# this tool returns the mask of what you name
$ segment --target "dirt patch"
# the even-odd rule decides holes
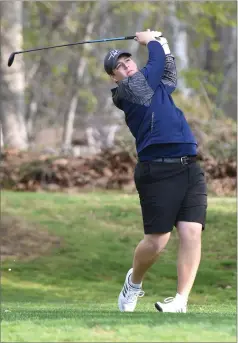
[[[28,223],[27,223],[21,219],[2,213],[1,216],[1,225],[0,229],[1,241],[1,260],[11,259],[24,260],[31,260],[40,256],[49,254],[53,249],[58,248],[62,246],[62,238],[55,236],[51,235],[48,231]]]

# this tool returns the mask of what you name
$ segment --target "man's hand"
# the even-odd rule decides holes
[[[142,45],[146,45],[151,41],[156,40],[154,32],[156,31],[143,31],[141,32],[136,32],[136,35],[135,40],[139,42],[138,43]]]
[[[139,42],[142,45],[147,45],[150,41],[155,40],[159,41],[165,53],[165,55],[171,54],[170,49],[166,38],[162,36],[162,33],[158,31],[150,31],[150,29],[147,29],[147,31],[137,32],[136,31],[136,36],[135,40]]]
[[[164,37],[163,36],[162,32],[154,31],[150,31],[150,29],[146,30],[149,31],[153,33],[157,41],[158,40],[162,46],[165,53],[165,55],[167,55],[171,53],[170,50],[168,43],[166,38]]]

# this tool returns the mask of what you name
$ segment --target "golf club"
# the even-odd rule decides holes
[[[24,50],[20,51],[12,52],[8,60],[8,65],[9,67],[13,64],[14,60],[16,54],[20,54],[23,53],[36,51],[49,49],[63,47],[77,45],[81,44],[92,43],[107,42],[112,41],[127,40],[131,40],[135,38],[137,36],[126,36],[124,37],[110,38],[94,40],[84,41],[79,42],[75,43],[66,44],[53,46],[40,48],[36,48],[28,50]]]

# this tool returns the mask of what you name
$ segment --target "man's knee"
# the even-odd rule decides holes
[[[193,222],[178,222],[176,226],[177,227],[177,231],[180,239],[188,241],[200,241],[201,239],[202,228],[202,224]]]
[[[148,234],[144,235],[144,240],[149,244],[156,254],[159,254],[165,247],[169,239],[171,233],[169,232],[170,233],[154,234]]]

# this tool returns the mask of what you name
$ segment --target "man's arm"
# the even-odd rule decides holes
[[[142,45],[147,45],[149,56],[148,61],[146,65],[141,71],[144,76],[148,82],[149,86],[154,90],[155,90],[160,82],[163,83],[168,93],[170,94],[176,89],[177,83],[177,75],[175,62],[174,58],[171,54],[167,39],[163,36],[161,32],[157,31],[153,31],[147,30],[147,31],[136,33],[136,40]],[[155,44],[156,41],[161,44]]]
[[[156,89],[161,81],[164,74],[165,68],[165,54],[162,45],[157,41],[150,41],[147,45],[149,56],[148,61],[145,67],[141,69],[141,73],[143,74],[147,81],[150,87],[154,90]]]
[[[167,91],[170,95],[176,88],[177,84],[177,74],[175,60],[174,56],[170,54],[169,53],[166,57],[164,72],[161,82],[164,84]]]
[[[161,81],[164,84],[167,91],[170,95],[176,88],[177,84],[177,74],[175,60],[174,56],[171,53],[168,43],[167,39],[163,36],[161,32],[154,31],[155,35],[159,36],[158,37],[158,40],[161,44],[164,50],[166,57],[164,73]]]
[[[124,99],[136,104],[141,105],[149,106],[155,90],[161,82],[164,73],[165,61],[165,53],[163,48],[161,44],[154,38],[153,33],[148,31],[146,32],[142,32],[136,33],[136,40],[142,45],[147,45],[149,56],[148,61],[145,67],[138,72],[131,76],[126,78],[120,82],[113,96],[113,100],[115,105],[119,108],[120,104],[120,99]]]

